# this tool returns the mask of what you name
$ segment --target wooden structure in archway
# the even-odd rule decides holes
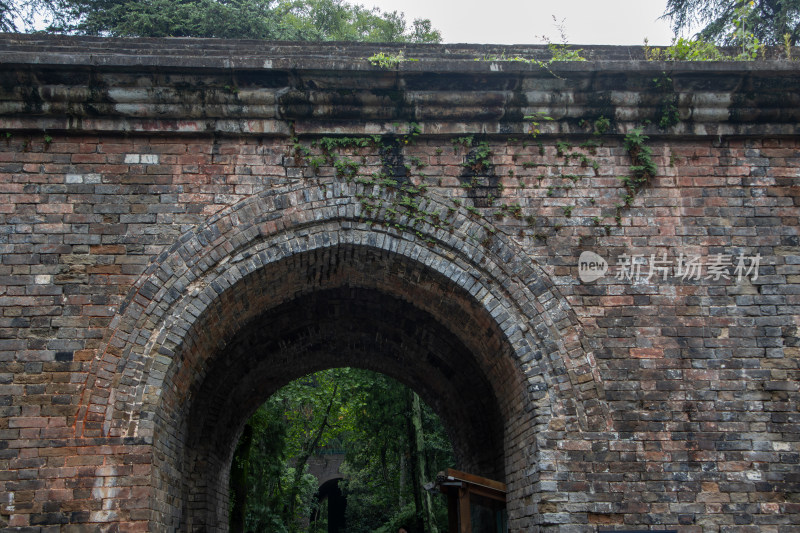
[[[506,509],[506,497],[507,489],[504,483],[479,476],[448,468],[446,472],[437,477],[436,488],[448,498],[448,533],[507,533],[508,525]]]

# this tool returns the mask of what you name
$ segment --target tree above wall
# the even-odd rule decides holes
[[[415,19],[410,25],[402,12],[384,12],[346,3],[342,0],[0,0],[0,31],[20,31],[33,25],[35,20],[46,19],[52,21],[47,32],[122,37],[192,37],[319,41],[411,42],[441,42],[441,36],[428,19]]]
[[[668,0],[664,16],[672,21],[675,33],[701,27],[697,36],[704,40],[727,45],[740,45],[736,37],[744,32],[750,32],[764,45],[797,44],[800,37],[800,0]]]

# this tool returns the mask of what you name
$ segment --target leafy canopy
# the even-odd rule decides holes
[[[33,26],[34,22],[37,17],[43,17],[52,14],[56,8],[56,3],[61,0],[0,0],[0,32],[18,32]]]
[[[0,0],[0,28],[4,31],[18,31],[25,27],[30,28],[36,14],[52,21],[48,32],[121,37],[192,37],[276,40],[397,42],[441,42],[441,36],[428,19],[416,19],[409,25],[403,14],[397,11],[385,13],[376,8],[368,9],[360,5],[352,5],[340,0]]]
[[[415,448],[409,425],[414,416],[412,392],[392,379],[378,374],[372,374],[362,394],[362,408],[353,410],[353,425],[346,439],[346,460],[342,467],[345,476],[343,490],[347,497],[347,532],[352,533],[395,533],[401,525],[410,530],[416,519],[413,481],[412,454],[424,455],[426,467],[423,476],[425,482],[434,480],[437,472],[454,465],[452,446],[438,417],[427,405],[421,404],[420,423],[422,449]],[[447,520],[444,498],[433,498],[434,512],[440,531],[446,531]]]
[[[422,474],[426,481],[432,480],[438,471],[453,465],[452,448],[439,419],[430,408],[421,404],[419,428],[412,430],[409,420],[413,418],[413,392],[391,378],[365,370],[338,368],[318,372],[292,382],[272,396],[248,421],[235,453],[231,473],[231,530],[271,531],[278,533],[299,533],[306,530],[307,518],[314,513],[318,504],[314,496],[316,481],[308,472],[308,462],[311,456],[327,450],[347,453],[342,469],[346,477],[340,485],[347,499],[347,531],[351,533],[395,532],[400,525],[413,523],[416,519],[415,492],[420,492],[419,483],[413,483],[412,455],[424,456],[427,467]],[[434,512],[443,529],[446,523],[446,512],[443,499],[437,499]],[[415,441],[422,441],[422,447],[415,446]]]
[[[741,35],[745,32],[751,33],[760,43],[768,45],[797,44],[800,37],[800,0],[668,0],[664,16],[672,21],[674,32],[693,31],[697,26],[701,28],[697,35],[700,39],[726,45],[741,45]]]

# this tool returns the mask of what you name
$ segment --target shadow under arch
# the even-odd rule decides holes
[[[508,482],[511,520],[525,512],[521,501],[535,492],[536,434],[555,415],[587,423],[586,413],[604,408],[591,387],[573,385],[600,381],[590,355],[583,350],[576,319],[540,270],[510,242],[461,209],[454,212],[451,232],[424,222],[412,231],[397,230],[380,212],[362,221],[355,195],[360,185],[340,184],[334,189],[305,184],[266,192],[229,208],[164,252],[137,283],[112,324],[114,330],[93,369],[96,376],[84,397],[79,433],[98,431],[109,437],[135,437],[154,444],[152,494],[154,523],[187,530],[224,530],[226,526],[227,468],[240,427],[255,407],[284,384],[305,373],[333,366],[357,366],[385,373],[412,387],[438,412],[450,434],[462,467]],[[425,200],[427,209],[447,210],[445,201],[432,195]]]

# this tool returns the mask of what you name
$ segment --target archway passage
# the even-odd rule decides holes
[[[505,479],[504,420],[498,390],[504,395],[520,394],[522,384],[514,369],[501,333],[479,307],[473,307],[446,281],[412,263],[374,249],[344,245],[318,253],[296,254],[290,260],[258,271],[224,293],[204,321],[196,327],[182,354],[184,362],[167,379],[177,386],[185,384],[189,369],[205,376],[188,389],[170,388],[192,405],[188,418],[166,426],[186,430],[179,440],[184,444],[182,492],[185,500],[192,500],[196,508],[183,511],[185,524],[223,523],[224,494],[233,446],[245,420],[264,400],[290,381],[310,373],[332,367],[349,366],[381,372],[412,388],[439,414],[449,434],[459,467],[494,478]],[[241,325],[233,322],[254,309],[265,309]],[[230,336],[214,330],[226,321],[234,330]],[[210,355],[201,359],[201,347],[209,347],[212,338],[217,343]],[[327,271],[323,277],[312,271],[324,264]],[[279,294],[281,303],[272,304]],[[291,298],[284,297],[289,286]]]
[[[325,368],[351,366],[383,372],[415,390],[442,416],[449,421],[448,428],[457,447],[456,453],[464,467],[496,477],[503,477],[501,418],[494,393],[471,354],[458,339],[428,314],[403,301],[371,289],[343,287],[308,294],[270,310],[242,330],[225,349],[225,356],[215,360],[209,368],[209,376],[198,394],[192,418],[192,432],[209,447],[217,449],[228,445],[229,435],[237,432],[242,421],[229,413],[244,410],[250,413],[266,397],[288,381]]]
[[[270,395],[300,375],[335,366],[352,366],[381,372],[412,388],[438,413],[453,444],[458,468],[508,483],[510,520],[527,515],[538,477],[537,432],[546,428],[552,415],[583,423],[582,414],[597,407],[595,388],[585,386],[595,377],[567,303],[554,292],[544,273],[505,238],[490,231],[464,209],[452,210],[444,200],[429,195],[424,207],[450,216],[449,231],[424,221],[413,231],[398,230],[390,219],[362,220],[356,185],[338,184],[334,190],[313,186],[271,191],[248,199],[192,231],[159,257],[135,287],[114,323],[114,332],[94,368],[97,376],[81,407],[87,422],[75,426],[79,434],[99,417],[87,413],[101,413],[104,435],[152,440],[151,523],[184,531],[223,531],[227,529],[228,471],[236,440],[248,416]]]
[[[345,518],[347,501],[339,486],[340,479],[332,479],[322,484],[319,489],[317,496],[319,501],[327,500],[327,533],[344,533],[346,521]]]

